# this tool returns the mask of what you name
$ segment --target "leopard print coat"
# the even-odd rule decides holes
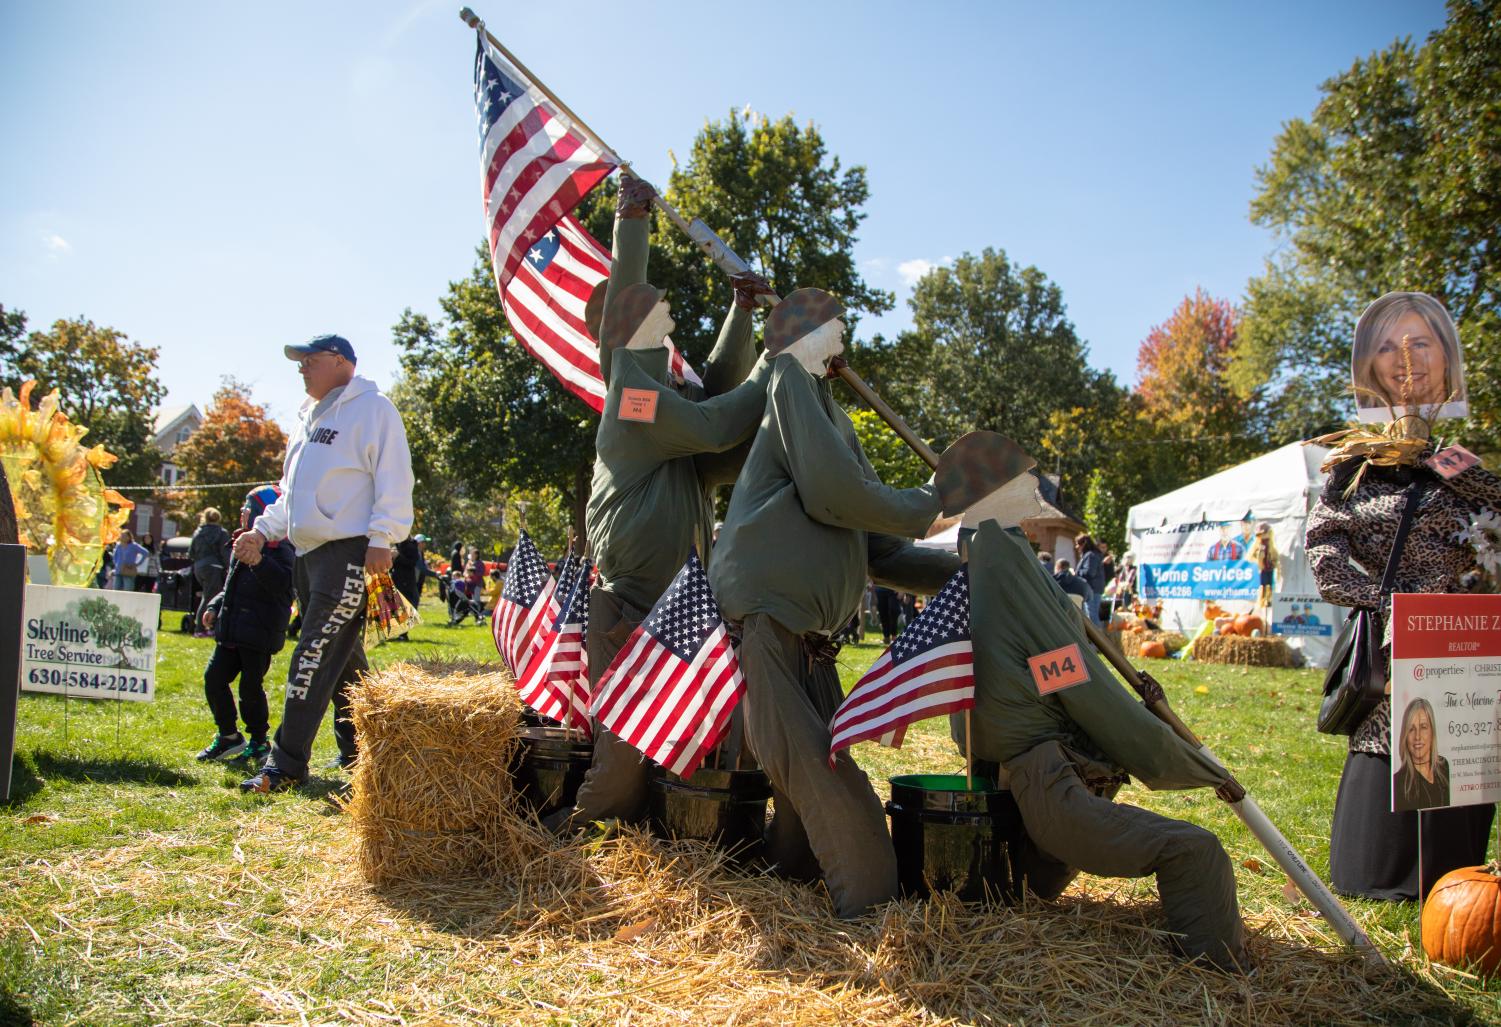
[[[1383,662],[1390,662],[1390,596],[1380,596],[1380,581],[1392,549],[1408,486],[1420,479],[1424,490],[1397,568],[1394,591],[1408,593],[1451,593],[1465,591],[1460,582],[1475,566],[1474,548],[1456,540],[1456,535],[1481,507],[1501,511],[1501,479],[1477,465],[1446,481],[1424,468],[1367,468],[1359,486],[1347,500],[1342,495],[1358,462],[1350,460],[1331,474],[1307,522],[1305,547],[1319,591],[1325,600],[1340,605],[1378,610],[1383,620]],[[1384,699],[1351,736],[1350,750],[1389,756],[1390,702]]]

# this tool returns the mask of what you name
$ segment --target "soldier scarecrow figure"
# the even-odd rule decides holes
[[[601,340],[600,359],[608,390],[596,437],[597,452],[586,524],[599,578],[590,593],[586,645],[591,686],[596,682],[695,548],[707,561],[713,524],[712,509],[694,457],[724,453],[749,440],[762,413],[769,365],[756,363],[750,315],[757,293],[771,290],[757,275],[736,276],[736,299],[707,365],[703,389],[673,379],[665,339],[675,326],[662,291],[644,283],[650,186],[630,177],[623,180],[615,228],[615,259],[607,288],[597,289],[585,318]],[[633,747],[603,729],[596,730],[593,763],[579,789],[575,807],[548,818],[552,829],[608,818],[638,819],[644,812],[648,791],[648,766]]]
[[[1031,461],[1011,442],[991,432],[973,432],[944,452],[935,477],[946,515],[963,512],[960,547],[968,562],[976,694],[969,755],[1003,767],[1030,840],[1012,855],[1026,887],[1043,898],[1055,898],[1081,870],[1102,876],[1139,877],[1154,873],[1168,924],[1184,954],[1227,968],[1246,968],[1245,933],[1238,911],[1233,868],[1217,837],[1205,829],[1112,800],[1130,773],[1152,789],[1218,788],[1231,778],[1227,770],[1185,742],[1124,690],[1086,642],[1078,612],[1055,582],[1043,572],[1017,523],[1038,510]],[[965,748],[964,715],[950,715],[955,742]]]
[[[864,455],[849,418],[834,400],[826,377],[831,360],[842,351],[843,307],[822,289],[800,289],[781,302],[767,319],[763,340],[771,369],[763,418],[735,488],[710,571],[711,584],[726,618],[741,627],[740,663],[748,686],[743,705],[747,742],[771,782],[775,812],[765,852],[779,873],[807,880],[823,875],[839,917],[855,916],[896,895],[898,870],[882,807],[867,778],[845,749],[829,769],[830,721],[842,698],[830,636],[856,612],[868,575],[894,588],[929,594],[938,592],[959,565],[952,554],[912,546],[911,537],[923,534],[939,513],[938,494],[932,485],[900,490],[883,485]]]

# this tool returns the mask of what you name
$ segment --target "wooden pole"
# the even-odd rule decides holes
[[[971,709],[966,708],[964,712],[965,730],[965,746],[966,780],[967,790],[973,790],[973,764],[972,741],[972,724]]]

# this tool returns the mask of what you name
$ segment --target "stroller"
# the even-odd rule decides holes
[[[194,576],[191,563],[187,558],[189,539],[184,536],[164,541],[160,556],[161,572],[158,582],[158,590],[161,595],[160,610],[183,613],[179,626],[182,632],[193,633],[196,609],[201,598],[201,591]]]
[[[446,589],[448,598],[449,626],[456,626],[462,623],[466,616],[472,615],[477,623],[483,623],[486,618],[483,602],[478,595],[470,595],[471,585],[461,577],[454,578],[450,572],[445,572],[441,577],[446,579]],[[479,591],[476,586],[473,591]]]

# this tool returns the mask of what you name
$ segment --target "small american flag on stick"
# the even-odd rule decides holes
[[[584,308],[595,286],[609,277],[611,256],[570,214],[584,196],[617,167],[616,157],[587,139],[549,99],[478,31],[474,78],[481,151],[482,193],[487,240],[504,312],[519,342],[569,390],[598,413],[603,409],[606,386],[600,375],[597,344],[585,328]],[[670,367],[676,376],[702,384],[669,341]]]
[[[966,567],[961,567],[938,594],[856,684],[831,721],[830,766],[834,764],[838,750],[872,738],[887,746],[900,748],[907,724],[974,706],[973,650],[969,628],[969,585]]]
[[[590,708],[603,726],[669,770],[681,776],[690,776],[726,731],[731,711],[746,691],[737,658],[696,551],[602,675]]]
[[[517,681],[518,692],[541,695],[544,705],[532,704],[544,716],[589,734],[589,690],[585,636],[587,630],[588,598],[594,575],[592,565],[581,557],[569,556],[561,567],[555,595],[560,601],[559,613],[541,641],[538,651]]]
[[[539,649],[546,630],[555,620],[559,611],[555,596],[555,583],[544,561],[527,533],[522,531],[513,550],[500,600],[492,614],[492,631],[497,649],[515,678],[519,690],[529,663]],[[540,711],[545,695],[534,695],[522,690],[522,698]]]

